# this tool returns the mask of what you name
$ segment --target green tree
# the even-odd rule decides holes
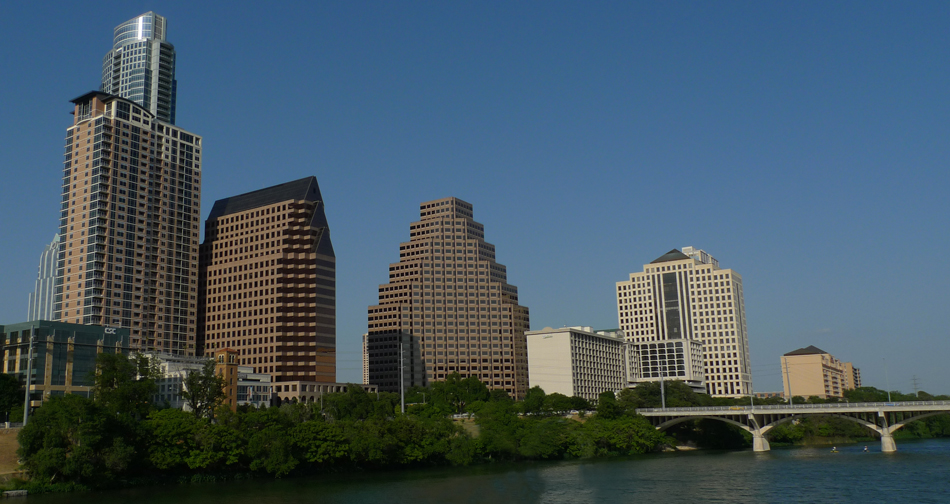
[[[158,389],[155,380],[158,375],[157,365],[147,357],[140,355],[129,358],[122,354],[100,353],[97,357],[93,391],[94,400],[110,414],[128,421],[145,419],[152,408],[152,398]]]
[[[491,389],[490,394],[489,401],[495,402],[500,401],[511,402],[512,399],[507,390],[503,389]]]
[[[517,457],[519,442],[519,432],[521,425],[517,412],[515,403],[504,401],[488,402],[476,415],[476,421],[480,428],[479,441],[489,455],[498,458],[508,459]]]
[[[216,373],[214,359],[207,359],[200,371],[191,371],[184,377],[181,395],[196,418],[213,417],[216,409],[224,400],[226,396],[224,389],[226,382],[223,376]]]
[[[464,378],[458,373],[452,373],[446,377],[444,381],[438,381],[431,384],[432,401],[439,407],[451,409],[452,413],[464,413],[468,404],[478,401],[487,401],[491,396],[485,384],[473,376]]]
[[[0,376],[0,417],[9,419],[10,412],[17,409],[22,409],[24,400],[25,392],[24,388],[20,385],[19,381],[14,375],[3,373]]]
[[[614,419],[620,416],[624,413],[623,409],[620,404],[619,404],[613,391],[604,391],[599,395],[597,407],[597,417],[603,419]]]
[[[29,422],[18,434],[19,448],[17,453],[33,480],[49,483],[66,482],[86,484],[90,486],[102,486],[126,474],[133,465],[135,450],[125,439],[127,433],[122,424],[91,400],[77,395],[68,395],[59,397],[52,397],[34,413]]]
[[[562,415],[575,408],[574,407],[574,399],[559,393],[553,393],[545,396],[543,406],[544,410],[560,415]]]
[[[555,417],[539,418],[535,417],[523,420],[521,425],[518,452],[522,457],[533,459],[548,459],[561,458],[566,450],[568,434],[568,425],[570,420]]]
[[[624,408],[628,410],[639,408],[656,408],[661,407],[661,384],[657,381],[638,384],[635,388],[622,391],[619,399]],[[678,380],[665,380],[662,384],[664,388],[666,407],[686,407],[711,405],[712,399],[708,395],[695,393],[688,385]],[[726,402],[732,405],[732,400]]]
[[[571,409],[579,411],[587,411],[592,409],[592,406],[588,400],[578,396],[572,396],[571,399]]]
[[[534,386],[528,390],[522,403],[522,411],[526,414],[539,414],[544,412],[545,401],[546,393],[538,386]]]
[[[596,449],[596,455],[629,455],[643,453],[653,450],[666,440],[664,435],[658,431],[642,417],[633,417],[625,415],[620,415],[612,418],[604,416],[599,413],[583,425]]]
[[[173,472],[182,472],[188,469],[188,459],[197,448],[196,438],[200,425],[197,417],[177,409],[163,409],[152,412],[144,424],[149,434],[148,458],[155,468],[164,471]]]
[[[312,420],[295,425],[291,433],[293,441],[299,452],[301,459],[314,465],[330,467],[339,462],[346,459],[348,452],[348,443],[341,423],[328,423],[322,420]]]

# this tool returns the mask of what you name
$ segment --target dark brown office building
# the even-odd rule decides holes
[[[227,347],[236,351],[239,365],[253,367],[256,373],[270,373],[274,382],[291,381],[336,382],[335,259],[322,199],[316,177],[311,177],[216,201],[205,224],[205,240],[200,248],[199,286],[198,341],[207,356]]]

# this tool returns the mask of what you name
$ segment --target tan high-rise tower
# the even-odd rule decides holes
[[[129,328],[131,347],[180,355],[195,355],[202,138],[175,126],[157,120],[151,112],[130,100],[99,92],[91,92],[74,99],[74,125],[67,129],[60,228],[61,241],[57,267],[58,287],[54,299],[54,319],[64,322]]]
[[[301,381],[334,383],[336,379],[335,257],[317,179],[313,176],[216,201],[206,222],[205,239],[201,246],[199,325],[198,340],[206,356],[226,347],[237,351],[238,365],[253,367],[255,373],[270,373],[274,382]]]
[[[518,304],[517,287],[507,284],[506,267],[495,262],[495,247],[484,241],[484,226],[473,220],[473,205],[456,198],[446,198],[420,204],[420,221],[410,224],[410,242],[400,244],[400,261],[389,266],[389,283],[379,286],[379,304],[368,308],[368,342],[369,382],[380,386],[381,390],[399,391],[401,359],[404,387],[423,386],[433,381],[442,380],[451,373],[477,377],[490,388],[507,390],[514,397],[522,398],[528,387],[525,331],[529,329],[528,309]]]

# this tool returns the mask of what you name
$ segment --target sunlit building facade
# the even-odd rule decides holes
[[[196,327],[202,138],[156,118],[149,110],[127,99],[96,91],[74,98],[74,124],[67,130],[63,178],[56,293],[54,300],[54,319],[63,322],[129,328],[131,346],[138,350],[163,352],[178,355],[194,355],[196,350]]]
[[[627,339],[633,346],[631,350],[631,384],[664,379],[682,380],[696,390],[703,390],[713,396],[743,396],[752,394],[751,369],[741,275],[730,269],[721,269],[714,258],[702,250],[686,247],[687,254],[675,249],[644,266],[643,271],[629,274],[629,279],[616,284],[618,319]]]
[[[529,387],[538,386],[548,394],[559,393],[569,397],[578,396],[596,404],[601,393],[606,391],[617,392],[628,386],[626,346],[622,332],[596,332],[590,327],[576,326],[554,329],[549,327],[526,333],[528,355]]]
[[[268,373],[275,383],[290,381],[336,382],[336,260],[325,212],[324,202],[316,178],[313,176],[216,201],[205,224],[205,239],[201,246],[200,263],[200,293],[198,338],[206,356],[227,348],[236,351],[237,365],[250,367],[256,373]]]
[[[807,346],[784,354],[781,358],[784,391],[785,397],[800,396],[806,398],[814,396],[824,399],[832,397],[842,398],[845,391],[856,388],[861,387],[860,370],[850,362],[842,362],[829,353],[814,346]]]

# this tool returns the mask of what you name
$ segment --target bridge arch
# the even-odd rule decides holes
[[[932,416],[942,414],[946,414],[946,412],[934,411],[936,412],[929,412],[907,418],[893,424],[891,424],[889,428],[892,433],[906,426],[908,423]]]
[[[831,413],[804,413],[802,414],[797,414],[771,422],[760,427],[760,432],[764,435],[777,426],[786,423],[809,416],[827,416],[843,418],[859,424],[879,434],[882,433],[881,428],[875,424],[862,419],[841,414]]]
[[[737,426],[749,432],[754,432],[753,428],[749,426],[728,418],[720,416],[708,415],[710,416],[703,415],[701,416],[691,416],[675,418],[659,424],[656,428],[659,431],[664,431],[670,427],[688,421],[702,419],[706,419],[720,421]]]

